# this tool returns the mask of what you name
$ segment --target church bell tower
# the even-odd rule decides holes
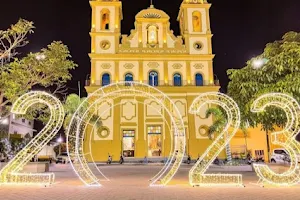
[[[92,27],[90,35],[91,35],[92,46],[91,53],[94,54],[112,54],[117,52],[119,44],[119,39],[121,35],[121,21],[123,17],[122,10],[122,5],[121,1],[117,0],[99,0],[95,1],[89,1],[92,8]]]
[[[180,28],[181,34],[185,40],[185,44],[190,54],[197,54],[199,55],[212,54],[212,36],[210,27],[210,23],[209,10],[211,6],[206,0],[183,0],[180,9],[178,20],[180,23]]]

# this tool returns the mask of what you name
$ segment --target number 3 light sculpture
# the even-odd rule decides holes
[[[290,168],[285,172],[281,174],[276,173],[270,169],[267,165],[263,164],[254,164],[254,168],[256,172],[259,177],[259,184],[265,186],[265,185],[280,186],[290,186],[299,183],[300,177],[300,170],[298,162],[299,162],[297,155],[300,155],[300,147],[299,143],[295,139],[296,135],[300,132],[300,123],[299,119],[300,107],[298,103],[295,99],[290,96],[280,93],[272,93],[260,96],[257,100],[255,100],[252,106],[252,112],[263,112],[267,106],[274,106],[282,109],[286,113],[287,121],[285,129],[281,131],[272,133],[271,138],[271,143],[284,147],[288,151],[290,156],[291,164]]]

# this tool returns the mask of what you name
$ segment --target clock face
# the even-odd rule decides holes
[[[201,50],[203,46],[201,42],[195,42],[194,44],[194,48],[197,50]]]
[[[111,45],[109,41],[105,40],[103,41],[101,41],[100,45],[101,49],[102,49],[106,50],[110,48]]]

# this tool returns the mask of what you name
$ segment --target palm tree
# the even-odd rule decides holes
[[[213,124],[209,127],[208,132],[208,136],[212,141],[212,136],[215,134],[219,134],[224,128],[227,122],[226,114],[224,112],[221,107],[213,107],[206,110],[206,118],[208,118],[213,115],[214,117]],[[231,153],[230,144],[227,144],[226,147],[226,153],[227,159],[229,164],[232,164],[232,158]]]

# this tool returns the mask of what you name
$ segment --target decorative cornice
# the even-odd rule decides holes
[[[125,69],[130,69],[134,68],[134,65],[131,63],[126,63],[124,66]]]
[[[193,67],[196,69],[200,69],[204,68],[204,65],[199,63],[195,64]]]
[[[103,63],[102,65],[101,63],[101,68],[106,69],[110,69],[111,68],[111,64],[107,63]]]
[[[159,63],[155,62],[150,62],[146,65],[150,68],[155,69],[159,67]]]
[[[94,59],[98,59],[104,61],[104,60],[109,61],[118,61],[116,60],[123,61],[133,61],[131,60],[139,61],[141,60],[146,61],[144,60],[153,61],[209,61],[211,60],[216,56],[212,54],[210,55],[200,55],[194,56],[196,55],[182,54],[171,54],[167,56],[164,54],[143,54],[139,53],[135,54],[131,53],[132,54],[123,53],[125,54],[97,54],[93,53],[88,55],[91,57],[89,58]]]
[[[182,64],[176,63],[171,66],[175,69],[179,69],[183,67]]]

